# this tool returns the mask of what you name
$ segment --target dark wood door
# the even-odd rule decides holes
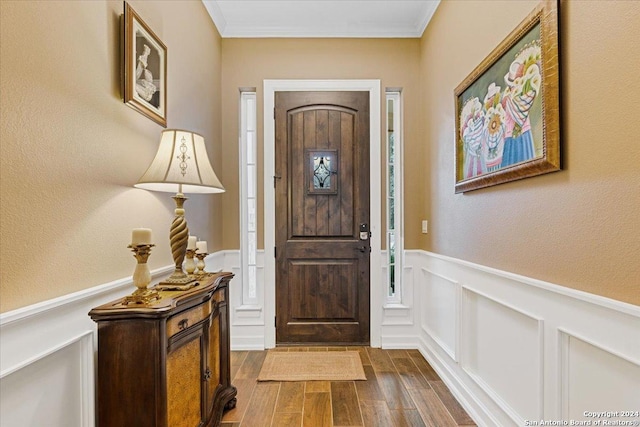
[[[274,181],[276,197],[276,344],[304,343],[369,344],[370,293],[369,188],[369,92],[276,92],[275,97],[275,114],[276,144]]]

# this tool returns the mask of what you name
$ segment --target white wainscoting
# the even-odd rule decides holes
[[[95,350],[97,341],[95,324],[87,314],[92,308],[130,293],[134,290],[131,278],[126,278],[13,311],[0,314],[0,426],[5,427],[91,427],[95,425],[95,381],[94,368]],[[153,280],[160,280],[173,270],[173,265],[152,272]]]
[[[379,289],[380,296],[378,300],[383,302],[382,313],[381,317],[382,321],[380,325],[372,324],[372,328],[380,328],[381,347],[388,348],[413,349],[417,348],[416,333],[415,307],[413,298],[415,294],[413,286],[414,282],[414,269],[410,259],[405,258],[403,263],[402,282],[397,290],[400,294],[400,302],[392,303],[386,303],[389,288],[388,277],[388,266],[385,262],[376,270],[372,263],[371,275],[381,275],[381,289]],[[383,250],[379,259],[387,260],[387,251]],[[372,306],[371,311],[379,309]],[[377,291],[372,288],[372,292]]]
[[[595,408],[599,411],[619,412],[625,410],[640,411],[640,363],[637,359],[633,360],[615,350],[593,342],[561,328],[560,333],[560,350],[561,354],[560,377],[561,411],[563,418],[579,420],[590,420],[584,416],[584,408]],[[628,338],[636,341],[640,341],[640,331],[636,331],[636,335]],[[583,402],[583,408],[578,407],[573,402]],[[629,390],[633,392],[617,393],[617,390]],[[630,418],[640,422],[640,415]]]
[[[418,348],[479,426],[523,426],[527,421],[584,419],[584,412],[640,410],[640,307],[423,251],[406,251],[402,303],[371,308],[381,312],[380,322],[371,327],[380,329],[383,348]],[[131,278],[127,278],[0,315],[0,425],[8,427],[93,427],[95,418],[94,365],[96,343],[95,324],[87,315],[91,308],[130,293],[133,289]],[[259,275],[259,305],[243,306],[239,251],[220,251],[206,259],[207,271],[226,270],[237,274],[230,284],[231,345],[233,350],[264,348],[266,330],[273,327],[265,313],[273,312],[272,301],[264,301],[264,275]],[[155,282],[170,273],[174,267],[170,266],[153,272]],[[384,265],[371,273],[384,275]],[[386,284],[373,292],[386,293]],[[258,261],[261,266],[265,255],[260,252]]]
[[[423,282],[421,292],[422,299],[420,309],[421,315],[421,327],[453,360],[457,360],[459,348],[458,338],[460,307],[460,287],[457,281],[423,268]]]
[[[409,251],[407,258],[412,260],[412,267],[423,272],[414,276],[415,300],[418,348],[469,413],[480,426],[505,426],[541,425],[540,420],[585,420],[584,411],[640,411],[640,307],[447,257],[422,251]]]
[[[88,331],[82,335],[62,344],[58,348],[27,361],[2,377],[0,384],[1,407],[0,412],[0,426],[88,426],[93,425],[94,404],[93,399],[94,378],[93,365],[93,333]]]
[[[243,286],[249,286],[243,283],[240,254],[239,250],[228,250],[218,253],[219,262],[223,270],[233,272],[235,276],[230,283],[229,289],[230,297],[230,326],[231,348],[235,350],[263,350],[265,346],[265,317],[264,250],[258,250],[257,255],[257,288],[257,304],[243,304]],[[270,325],[274,325],[272,319]]]
[[[461,308],[462,326],[460,333],[462,340],[463,354],[461,365],[467,374],[493,398],[517,425],[524,425],[526,420],[539,420],[543,418],[542,396],[544,333],[544,324],[543,320],[503,302],[463,286],[463,303]]]

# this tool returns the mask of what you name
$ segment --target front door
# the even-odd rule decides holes
[[[274,180],[276,199],[276,344],[324,343],[329,344],[369,344],[370,311],[369,172],[369,92],[275,92],[275,172]]]

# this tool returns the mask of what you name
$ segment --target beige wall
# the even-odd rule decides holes
[[[561,6],[562,128],[564,171],[460,195],[454,195],[454,89],[484,58],[534,7],[538,2],[486,1],[444,1],[440,4],[423,38],[421,52],[426,158],[430,166],[424,190],[428,194],[423,208],[430,221],[430,233],[423,249],[635,304],[640,304],[640,197],[638,119],[640,52],[640,1],[564,1]]]
[[[153,193],[131,187],[150,164],[157,148],[161,127],[124,104],[120,94],[119,17],[123,11],[123,1],[4,1],[0,2],[1,126],[1,196],[0,311],[4,312],[131,275],[136,262],[127,248],[133,227],[153,228],[156,244],[149,261],[151,270],[172,264],[168,241],[168,229],[174,212],[170,193]],[[204,135],[215,168],[222,172],[220,114],[220,38],[201,2],[143,1],[131,1],[132,6],[168,48],[168,126],[193,130]],[[209,241],[212,250],[221,249],[221,199],[202,195],[191,197],[187,204],[187,215],[192,232]]]
[[[263,79],[381,79],[382,105],[384,109],[384,90],[388,87],[400,87],[404,89],[406,158],[419,160],[423,158],[419,132],[419,39],[222,39],[223,85],[223,139],[225,143],[224,158],[225,165],[238,165],[238,104],[240,87],[253,87],[257,88],[259,149],[260,157],[259,164],[262,164]],[[424,191],[421,178],[422,168],[411,160],[406,169],[406,191],[416,197],[406,197],[408,247],[417,247],[420,226],[418,217]],[[224,243],[226,248],[239,248],[238,199],[238,172],[229,167],[225,170],[224,181],[228,186],[225,201]],[[259,224],[263,223],[262,167],[258,170],[259,184]],[[259,247],[263,246],[263,230],[260,226]],[[382,132],[385,125],[383,120],[381,130],[383,137],[387,132]]]
[[[208,240],[211,250],[238,248],[238,87],[257,87],[260,151],[262,146],[262,85],[264,79],[381,79],[381,87],[404,87],[406,248],[420,248],[636,304],[640,304],[640,190],[636,101],[640,96],[635,77],[640,66],[640,2],[567,1],[562,4],[562,47],[564,171],[461,195],[453,194],[453,88],[536,6],[534,2],[442,1],[422,39],[221,39],[200,1],[134,1],[130,3],[168,47],[168,127],[191,129],[205,135],[213,164],[227,190],[223,195],[189,197],[187,215],[192,233]],[[154,156],[161,127],[123,104],[120,98],[119,16],[122,12],[121,1],[61,2],[0,1],[1,208],[0,313],[131,275],[135,262],[126,248],[132,227],[152,227],[157,245],[149,261],[152,269],[172,264],[167,237],[174,206],[169,194],[148,192],[131,188]],[[420,219],[429,218],[430,234],[420,234]]]

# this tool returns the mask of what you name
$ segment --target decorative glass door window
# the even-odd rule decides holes
[[[306,173],[308,182],[308,190],[309,194],[337,194],[338,182],[337,170],[338,160],[338,154],[337,150],[307,150],[308,162],[308,168]]]
[[[313,161],[313,183],[314,189],[325,189],[330,187],[331,183],[331,156],[314,156]]]

